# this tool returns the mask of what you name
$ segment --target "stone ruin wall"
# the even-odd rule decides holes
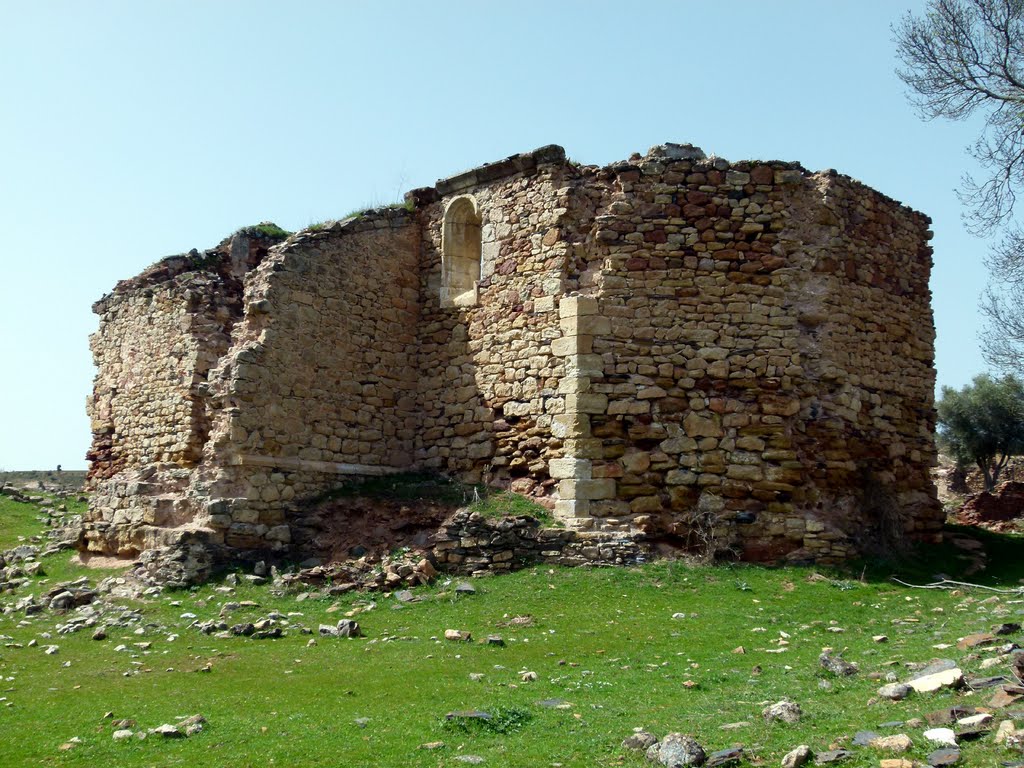
[[[928,285],[931,263],[927,218],[835,172],[812,174],[792,163],[729,163],[675,150],[598,171],[593,186],[606,191],[589,243],[589,262],[601,264],[593,296],[579,313],[584,410],[577,427],[584,454],[566,470],[583,489],[575,504],[591,517],[588,526],[618,528],[624,524],[679,541],[731,550],[748,559],[838,559],[939,529],[941,516],[927,471],[933,465],[933,330]]]
[[[291,505],[335,487],[346,474],[370,475],[412,465],[417,377],[410,351],[414,346],[418,301],[414,234],[404,211],[388,213],[294,238],[274,251],[246,286],[246,318],[237,331],[233,348],[213,375],[209,391],[219,419],[204,462],[218,471],[210,487],[196,490],[208,512],[206,523],[228,547],[239,549],[284,548],[292,542],[286,511]]]
[[[667,145],[606,168],[569,164],[558,147],[520,155],[409,193],[415,211],[383,210],[271,244],[236,238],[221,248],[217,270],[178,270],[172,279],[126,281],[95,307],[103,319],[92,344],[100,371],[90,409],[94,419],[93,482],[96,494],[82,546],[97,552],[131,554],[196,533],[225,558],[241,552],[298,551],[304,504],[354,476],[427,468],[536,495],[572,528],[729,550],[751,559],[840,559],[882,538],[935,533],[942,518],[927,472],[932,463],[933,329],[927,284],[930,266],[928,219],[835,172],[812,174],[792,163],[728,163],[688,147]],[[480,276],[472,302],[450,307],[441,300],[444,216],[458,200],[470,200],[480,219]],[[180,349],[179,363],[161,352]]]
[[[89,481],[93,493],[90,535],[109,539],[102,550],[136,554],[146,545],[134,532],[141,526],[169,526],[177,523],[182,504],[177,494],[186,486],[187,469],[199,463],[211,425],[204,390],[207,375],[228,347],[233,326],[242,313],[242,280],[247,271],[260,262],[275,239],[257,236],[226,241],[202,255],[197,252],[165,259],[131,280],[124,281],[92,307],[100,317],[99,327],[89,340],[98,371],[87,407],[94,439],[87,456],[90,461]],[[149,482],[158,467],[168,468],[169,474],[155,483]]]
[[[285,508],[295,499],[306,499],[337,485],[339,475],[369,475],[412,465],[417,377],[409,351],[413,348],[418,311],[417,238],[404,210],[387,211],[291,238],[277,247],[263,248],[244,272],[244,284],[226,271],[232,253],[252,240],[244,233],[200,257],[171,257],[132,281],[124,282],[94,308],[103,315],[93,346],[99,370],[90,404],[94,430],[92,481],[95,495],[83,538],[87,551],[126,555],[173,543],[178,535],[199,533],[213,548],[286,550],[292,539]],[[204,418],[182,423],[167,415],[181,401]],[[149,313],[154,285],[172,298],[154,318]],[[130,438],[140,425],[151,425],[154,434],[145,446]],[[192,353],[186,361],[167,360],[166,350],[181,347]],[[150,446],[188,444],[187,452],[155,452]],[[108,441],[117,447],[107,460],[99,451]],[[232,319],[216,328],[208,320],[213,316]],[[205,287],[202,303],[194,300],[196,284]],[[132,376],[124,373],[132,362],[137,366]]]
[[[555,482],[548,477],[548,461],[563,454],[557,423],[566,410],[559,384],[566,377],[565,358],[558,355],[559,323],[556,300],[565,290],[569,251],[558,232],[568,206],[567,170],[559,153],[554,162],[481,185],[473,173],[441,183],[435,194],[422,194],[419,211],[424,227],[420,269],[423,305],[419,338],[421,424],[417,442],[416,465],[455,474],[473,482],[501,483],[518,492],[546,496],[553,492]],[[465,307],[444,307],[439,300],[442,282],[442,225],[446,208],[469,193],[482,219],[481,277],[476,304]]]

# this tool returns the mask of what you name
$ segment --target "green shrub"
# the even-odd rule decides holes
[[[520,731],[529,723],[533,716],[529,711],[523,708],[514,706],[497,706],[479,714],[488,716],[464,717],[446,717],[442,722],[442,726],[447,730],[458,733],[468,734],[476,732],[485,732],[497,734],[508,734]]]

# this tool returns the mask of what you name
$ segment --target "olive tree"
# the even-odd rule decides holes
[[[961,467],[974,463],[983,474],[985,490],[992,490],[1011,456],[1024,453],[1024,383],[1012,375],[996,378],[983,374],[974,378],[973,382],[959,390],[944,386],[937,407],[937,427],[940,446],[951,454]]]

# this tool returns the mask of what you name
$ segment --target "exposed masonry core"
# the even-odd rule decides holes
[[[291,533],[310,503],[351,478],[422,468],[508,488],[540,499],[572,529],[714,548],[754,560],[840,560],[892,539],[934,537],[943,518],[931,480],[934,382],[928,218],[836,172],[813,173],[787,162],[725,162],[688,145],[667,144],[610,167],[577,166],[555,145],[493,163],[409,193],[407,209],[382,209],[282,240],[251,228],[208,251],[167,259],[114,289],[93,307],[102,320],[91,346],[99,370],[88,409],[93,423],[92,500],[81,545],[86,551],[125,556],[186,541],[201,543],[222,560],[271,552],[294,555]]]

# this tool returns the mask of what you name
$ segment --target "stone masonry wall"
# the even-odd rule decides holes
[[[140,276],[95,306],[103,319],[93,344],[100,370],[91,409],[96,423],[93,500],[86,523],[83,546],[91,552],[132,555],[199,531],[214,548],[282,550],[291,542],[286,510],[290,500],[307,498],[337,485],[344,476],[394,470],[411,464],[415,426],[416,355],[414,338],[418,308],[417,237],[403,209],[382,211],[300,234],[247,262],[230,248],[173,259],[173,279]],[[187,445],[187,455],[156,454],[131,436],[134,423],[155,424],[159,445]],[[206,262],[226,265],[210,274],[180,269]],[[154,307],[148,296],[155,290],[181,299]],[[198,363],[188,368],[167,350],[186,349]],[[127,385],[133,385],[131,402],[111,397]],[[126,347],[125,338],[138,340],[138,347]],[[194,299],[199,284],[205,303]],[[152,417],[144,406],[150,402],[157,411]],[[133,312],[119,311],[126,302]]]
[[[87,408],[92,422],[93,442],[89,452],[92,502],[84,537],[86,545],[98,551],[137,553],[158,541],[163,528],[188,522],[193,516],[181,496],[192,468],[199,463],[210,426],[205,389],[210,370],[228,347],[233,326],[242,313],[242,279],[280,238],[254,229],[237,233],[210,251],[170,257],[151,266],[136,278],[124,281],[92,307],[102,320],[90,342],[98,370]],[[144,529],[158,533],[154,538],[139,534]]]
[[[215,373],[210,397],[217,412],[206,463],[218,468],[217,478],[204,492],[210,496],[208,523],[230,547],[246,549],[289,544],[287,512],[293,503],[323,493],[353,475],[370,475],[411,467],[416,426],[416,330],[418,313],[418,279],[415,267],[417,238],[405,210],[383,211],[317,232],[301,234],[274,252],[246,284],[246,320],[238,326],[233,348]]]
[[[102,323],[92,343],[99,370],[92,400],[94,501],[84,529],[84,549],[127,555],[185,540],[224,559],[266,551],[297,556],[291,533],[312,503],[349,479],[417,468],[510,488],[537,498],[572,530],[552,552],[584,540],[647,542],[758,559],[835,560],[937,532],[942,516],[931,482],[934,378],[928,218],[846,177],[781,162],[727,162],[687,145],[668,144],[607,167],[578,166],[553,145],[487,165],[408,193],[409,208],[384,209],[298,233],[280,244],[248,233],[207,252],[166,260],[97,303]],[[495,559],[460,536],[455,556]]]
[[[121,468],[159,462],[193,465],[201,449],[201,412],[194,388],[202,373],[197,368],[203,343],[196,329],[215,319],[219,285],[215,279],[203,273],[190,272],[158,285],[111,297],[96,307],[104,315],[100,330],[93,336],[91,346],[100,374],[88,405],[95,441],[92,453],[93,474],[113,474]]]
[[[535,518],[521,516],[495,521],[464,509],[455,513],[435,535],[432,551],[438,567],[447,572],[473,575],[507,572],[538,563],[573,566],[588,565],[636,565],[651,556],[649,548],[632,537],[599,532],[584,532],[561,528],[543,528]]]
[[[498,179],[483,178],[476,172],[446,180],[418,211],[424,230],[420,266],[423,303],[419,339],[422,378],[419,391],[420,432],[417,440],[416,465],[456,473],[466,480],[505,484],[520,492],[548,496],[556,483],[547,476],[548,460],[562,455],[562,437],[558,425],[565,413],[565,400],[558,386],[565,377],[565,358],[559,354],[560,332],[556,302],[565,289],[571,254],[563,232],[576,223],[568,220],[571,169],[564,164],[564,155],[559,148],[546,148],[532,154],[524,168],[490,168]],[[453,200],[471,195],[482,219],[481,277],[477,304],[464,307],[441,307],[442,225],[446,208]]]
[[[753,560],[787,556],[812,559],[842,558],[905,535],[936,531],[942,520],[927,473],[932,463],[933,330],[927,284],[930,265],[927,219],[849,179],[832,173],[813,175],[793,164],[709,161],[696,149],[669,145],[633,162],[596,170],[592,184],[606,190],[588,250],[588,261],[601,264],[592,295],[575,300],[579,338],[591,353],[580,355],[578,435],[586,452],[560,464],[562,496],[575,495],[572,512],[578,526],[614,530],[632,526],[653,535],[668,534],[696,548],[732,549]]]

